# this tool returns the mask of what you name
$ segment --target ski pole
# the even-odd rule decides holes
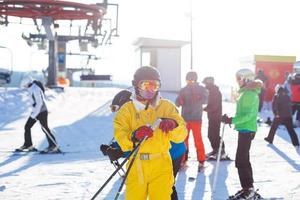
[[[135,154],[135,152],[139,147],[147,138],[146,136],[145,138],[144,138],[140,141],[138,143],[129,154],[118,167],[106,181],[99,189],[92,198],[91,200],[94,200],[104,188],[114,176],[123,166],[127,161],[134,152]],[[161,120],[159,117],[154,123],[152,126],[150,126],[153,130],[160,124]],[[126,179],[125,176],[124,179]]]
[[[217,159],[215,171],[213,179],[212,194],[211,199],[213,200],[214,195],[215,191],[216,183],[217,183],[217,179],[219,168],[220,160],[221,156],[221,152],[223,144],[224,133],[225,127],[226,124],[224,123],[222,127],[222,132],[220,140],[219,148],[218,150]]]
[[[59,147],[57,143],[54,139],[46,129],[46,127],[45,129],[39,120],[40,124],[40,127],[41,125],[42,129],[50,139],[53,143],[54,145],[55,143],[55,145],[59,150]],[[60,153],[60,150],[59,151]]]
[[[115,200],[117,200],[119,197],[125,182],[129,173],[138,153],[140,146],[136,148],[132,159],[125,174],[125,176],[122,182],[114,199]],[[158,127],[161,121],[162,121],[159,117],[150,127],[153,131],[156,127]],[[140,142],[139,144],[142,144],[148,137],[149,136],[145,136]]]
[[[113,164],[117,167],[121,166],[120,165],[120,164],[117,159]],[[126,173],[124,169],[122,167],[121,170],[124,174]],[[122,175],[121,177],[123,177]]]
[[[114,137],[112,137],[112,138],[108,144],[109,144],[109,145],[113,143],[114,139]]]
[[[141,144],[143,140],[141,140],[136,146],[129,154],[122,162],[117,168],[111,175],[104,183],[94,195],[91,199],[92,200],[94,200],[98,195],[104,188],[114,176],[123,166],[127,161],[130,157]]]
[[[130,162],[127,170],[121,184],[115,197],[114,200],[117,200],[119,197],[125,182],[131,169],[136,158],[139,150],[140,146],[135,150],[132,160]],[[148,137],[146,135],[141,141],[142,144]]]
[[[122,178],[124,178],[124,176],[126,172],[125,172],[123,168],[121,168],[118,172],[119,176]],[[118,168],[120,164],[115,162],[111,162],[115,169],[117,169]],[[121,174],[120,170],[124,173],[124,175]]]

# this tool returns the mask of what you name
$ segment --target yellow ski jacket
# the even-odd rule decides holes
[[[140,148],[139,153],[159,153],[168,152],[171,147],[170,141],[177,143],[183,142],[187,135],[187,131],[186,129],[185,122],[178,112],[174,104],[168,100],[164,99],[159,99],[154,107],[150,105],[146,110],[136,105],[139,103],[142,104],[136,100],[134,100],[123,105],[120,110],[116,114],[114,121],[114,135],[116,140],[121,147],[122,151],[131,151],[133,148],[133,143],[131,140],[132,133],[138,128],[142,126],[147,125],[145,126],[153,125],[156,120],[160,118],[169,118],[174,120],[177,122],[178,126],[173,130],[168,133],[162,132],[157,126],[154,130],[153,137],[149,138],[142,144]]]

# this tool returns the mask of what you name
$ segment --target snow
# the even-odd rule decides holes
[[[121,88],[66,88],[64,92],[46,90],[47,101],[49,112],[49,126],[53,131],[61,148],[67,154],[42,155],[35,153],[19,156],[14,155],[10,152],[23,144],[23,129],[30,112],[30,103],[26,91],[10,87],[6,93],[4,88],[0,88],[0,199],[12,199],[16,200],[35,199],[59,200],[72,199],[90,199],[115,169],[106,157],[99,152],[99,146],[104,143],[109,143],[112,138],[112,121],[114,116],[109,109],[111,99]],[[268,145],[263,139],[268,133],[269,127],[261,125],[251,146],[251,159],[255,183],[255,188],[259,189],[259,193],[266,198],[296,200],[300,199],[300,153],[295,150],[285,129],[281,126],[277,133],[273,145]],[[179,199],[193,200],[212,199],[212,187],[216,162],[206,162],[206,167],[203,173],[198,173],[195,151],[192,140],[190,146],[191,156],[186,169],[179,172],[176,183]],[[214,199],[223,200],[241,188],[234,162],[226,161],[220,163]],[[237,142],[237,132],[226,125],[224,136],[226,150],[230,157],[234,159]],[[122,179],[117,174],[96,199],[114,199]],[[32,136],[35,146],[39,149],[44,149],[47,145],[44,133],[37,124],[32,130]],[[202,135],[207,153],[211,150],[207,135],[207,120],[205,114],[203,118]],[[223,109],[230,116],[234,115],[235,103],[224,102]],[[174,101],[175,94],[170,93],[162,93],[166,97]],[[123,192],[119,199],[124,199]],[[299,127],[296,131],[299,137]]]

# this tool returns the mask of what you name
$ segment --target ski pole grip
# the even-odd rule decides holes
[[[159,125],[162,120],[159,118],[149,127],[153,130],[156,129]]]

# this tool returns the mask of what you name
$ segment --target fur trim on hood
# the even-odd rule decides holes
[[[136,94],[134,94],[131,96],[132,100],[132,101],[136,109],[136,110],[140,111],[145,109],[147,108],[146,103],[147,102],[142,102],[138,100]],[[161,93],[158,93],[155,99],[152,100],[148,106],[150,106],[154,108],[159,104],[161,98],[162,98],[160,94]]]

